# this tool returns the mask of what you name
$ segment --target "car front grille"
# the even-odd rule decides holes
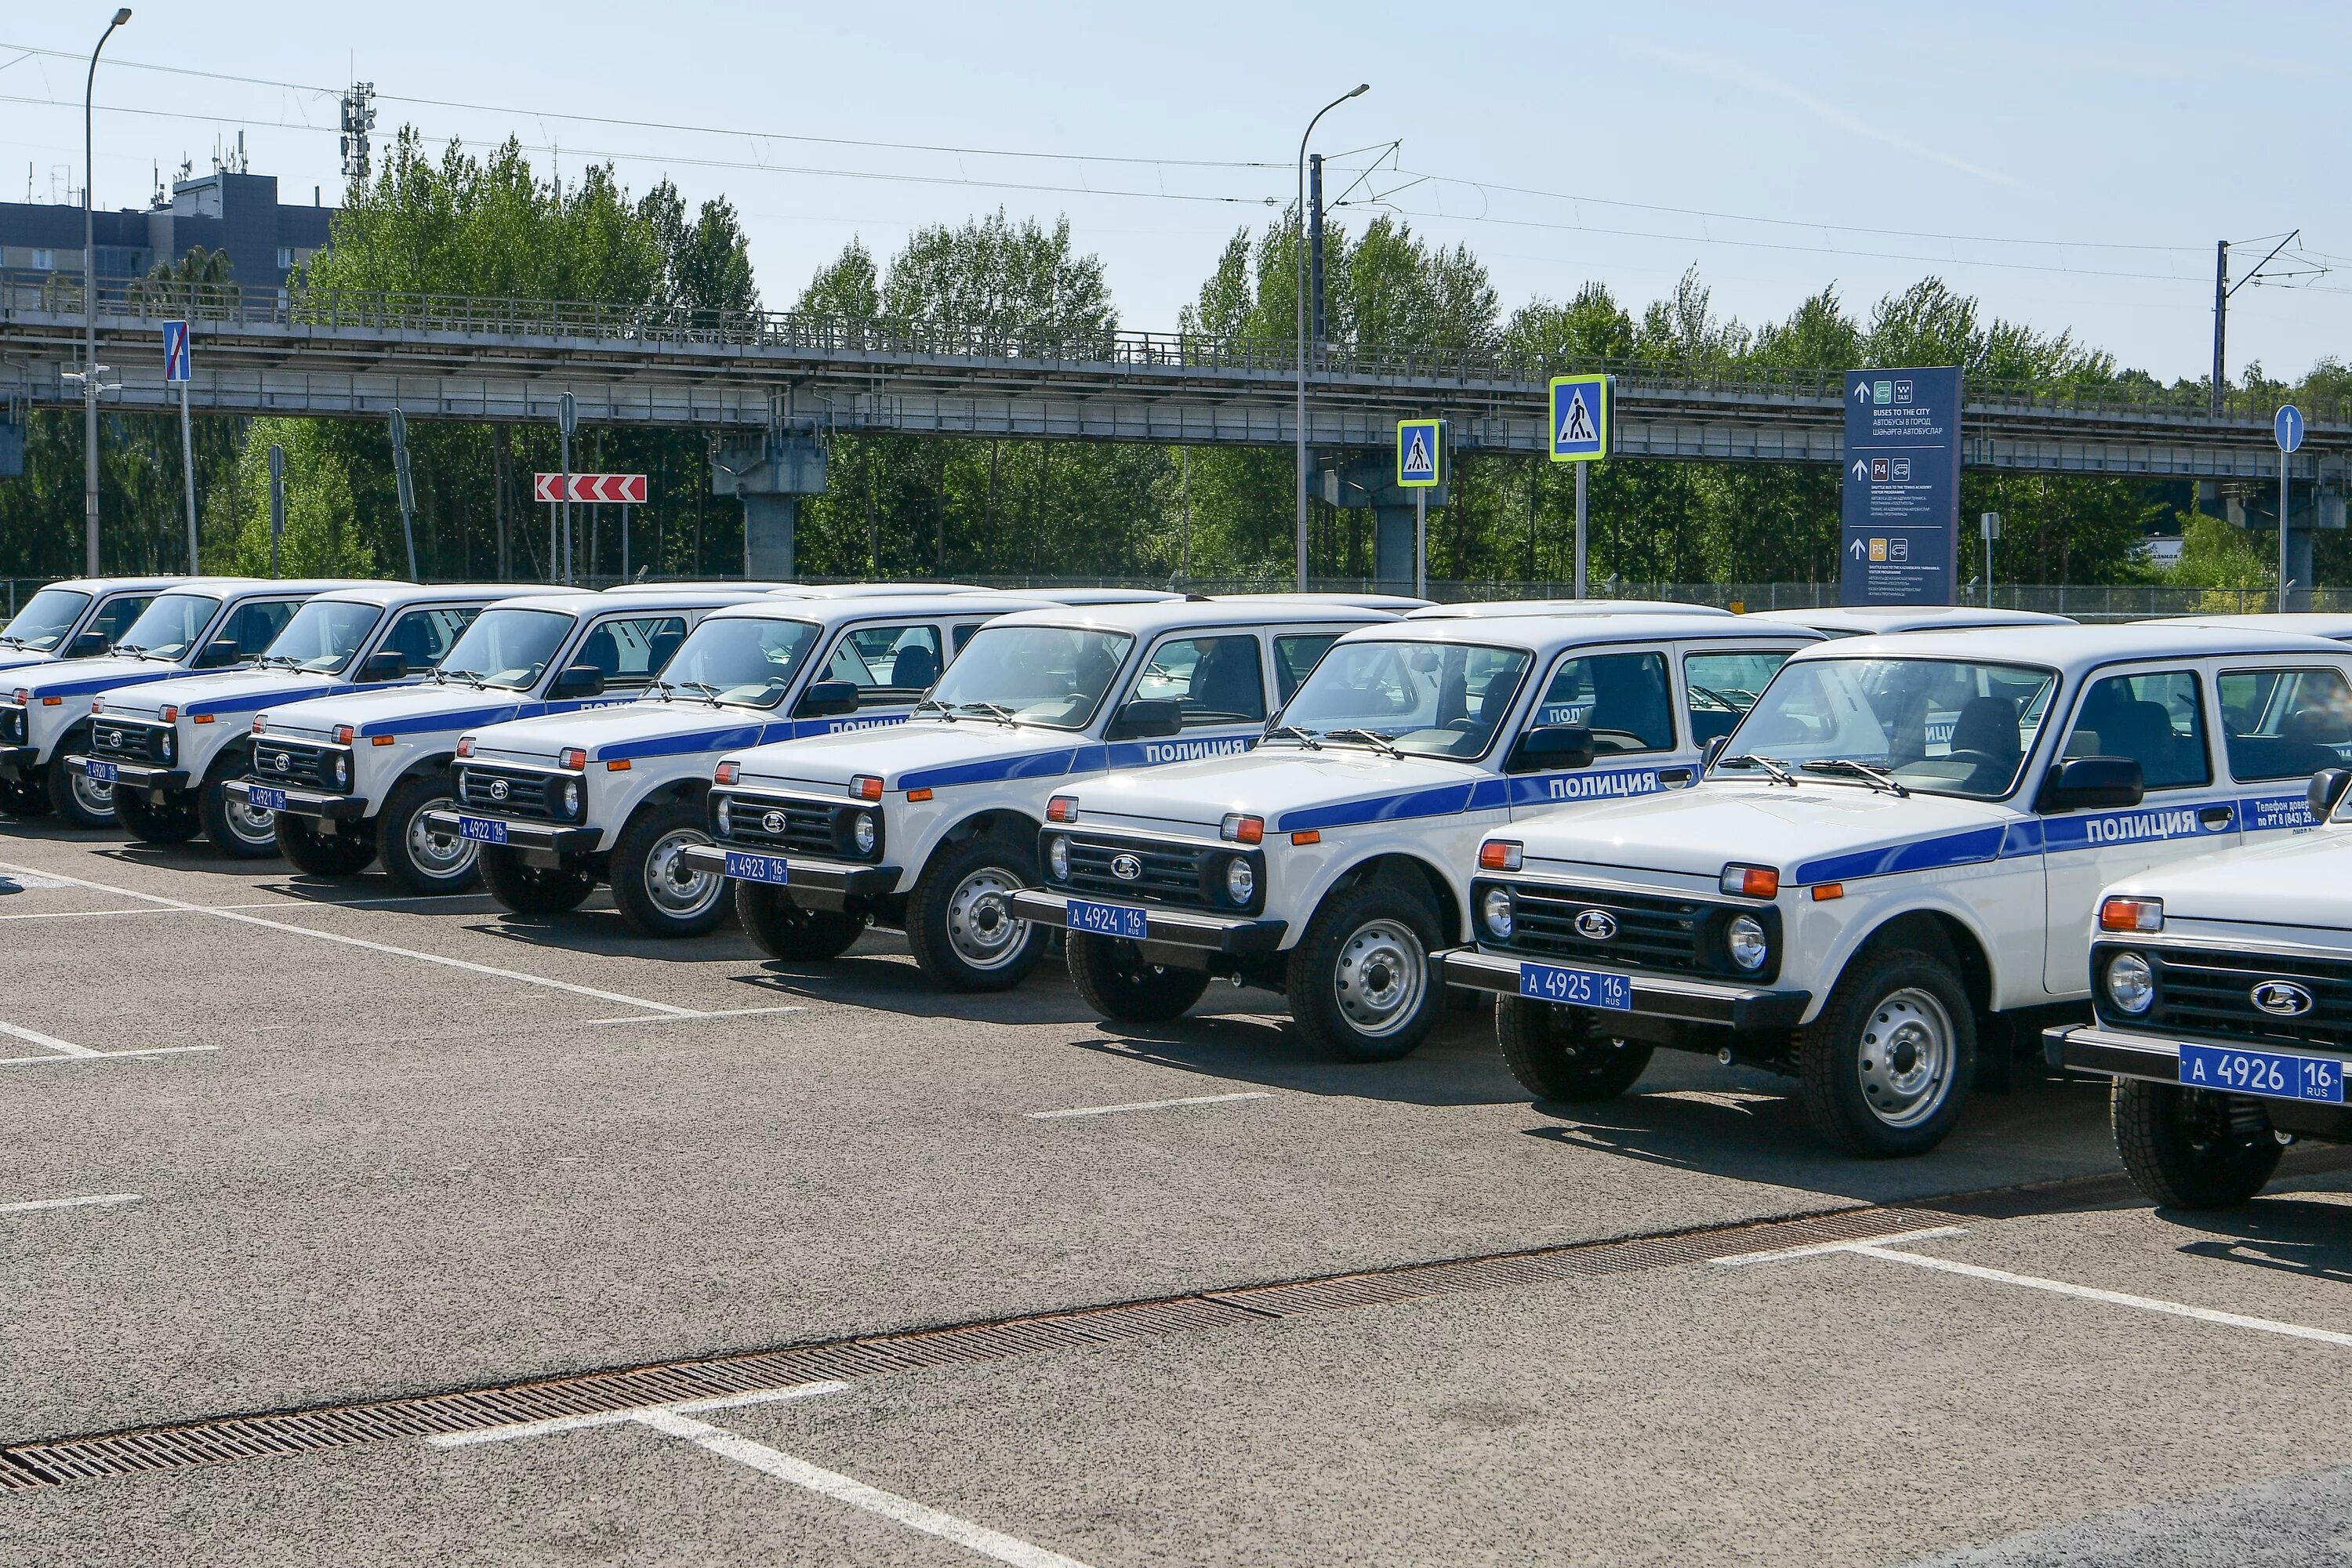
[[[161,724],[122,721],[101,715],[93,720],[90,734],[90,754],[111,761],[136,763],[168,763],[170,759],[164,744],[171,727]]]
[[[1141,840],[1081,837],[1074,835],[1069,839],[1069,875],[1059,884],[1079,893],[1194,908],[1219,907],[1211,893],[1208,872],[1211,860],[1221,860],[1229,853],[1206,847]],[[1139,875],[1121,878],[1114,867],[1129,856]]]
[[[1729,919],[1732,909],[1693,900],[1612,890],[1588,890],[1515,882],[1506,883],[1514,897],[1513,935],[1507,948],[1545,957],[1578,959],[1615,967],[1683,973],[1714,973],[1724,967],[1710,961],[1707,930],[1714,919]],[[1612,934],[1599,938],[1579,930],[1579,917],[1596,911],[1607,917]]]
[[[2292,957],[2219,949],[2137,948],[2120,945],[2101,948],[2095,1001],[2102,1022],[2122,1029],[2249,1043],[2262,1041],[2352,1049],[2352,961]],[[2156,1001],[2147,1014],[2136,1017],[2115,1009],[2103,984],[2106,953],[2117,951],[2137,951],[2150,962],[2156,976]],[[2310,1009],[2295,1016],[2280,1016],[2254,1005],[2254,990],[2269,982],[2289,982],[2311,997]]]
[[[499,815],[554,820],[550,803],[551,775],[537,772],[470,763],[462,769],[459,799],[462,805]]]
[[[834,858],[841,853],[834,825],[841,807],[788,797],[730,796],[729,828],[723,836],[725,842]]]
[[[337,782],[332,763],[334,749],[301,742],[262,739],[253,742],[248,777],[255,782],[269,785],[294,785],[333,793],[346,793],[348,786],[348,772],[344,782]]]

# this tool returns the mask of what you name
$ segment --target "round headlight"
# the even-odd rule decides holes
[[[333,773],[336,784],[340,785],[348,785],[350,772],[350,758],[348,753],[339,752],[335,755]]]
[[[1224,878],[1226,893],[1230,900],[1236,905],[1245,905],[1251,900],[1256,889],[1255,868],[1247,859],[1237,857],[1228,861]]]
[[[2152,971],[2147,961],[2137,953],[2123,952],[2110,961],[2105,971],[2105,986],[2109,999],[2121,1011],[2133,1015],[2146,1013],[2155,998]]]
[[[851,825],[851,837],[856,853],[862,856],[870,856],[875,850],[877,841],[877,825],[873,812],[860,812],[855,814]]]
[[[718,833],[722,837],[732,836],[732,797],[721,797],[716,807],[715,821]]]
[[[581,786],[577,779],[565,779],[560,787],[561,808],[564,816],[568,817],[579,816],[581,797]]]
[[[1733,919],[1727,929],[1727,942],[1733,961],[1740,969],[1753,971],[1761,968],[1769,958],[1769,946],[1766,932],[1761,923],[1751,916],[1743,914]]]
[[[1481,921],[1487,933],[1498,941],[1508,941],[1514,929],[1514,907],[1510,894],[1503,889],[1490,889],[1484,896],[1481,905]]]
[[[160,732],[160,751],[161,760],[169,763],[174,759],[175,748],[175,729],[168,728]]]
[[[1055,835],[1046,842],[1046,856],[1048,870],[1051,877],[1057,881],[1067,880],[1070,871],[1070,855],[1068,839],[1064,836]]]

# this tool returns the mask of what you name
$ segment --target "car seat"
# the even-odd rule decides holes
[[[1223,637],[1211,640],[1192,672],[1187,706],[1205,713],[1234,715],[1246,720],[1265,716],[1253,640],[1242,637]]]
[[[937,653],[928,643],[915,642],[899,647],[893,658],[888,687],[919,691],[928,689],[937,681],[940,672],[940,662]]]
[[[1950,752],[1980,753],[1982,757],[1960,787],[1970,794],[1992,794],[2004,791],[2013,777],[2022,753],[2015,700],[2009,698],[1987,695],[1972,698],[1964,705],[1954,724],[1949,747]]]
[[[586,638],[572,663],[592,667],[609,679],[618,674],[621,662],[620,651],[616,637],[609,626],[599,626]]]
[[[1636,738],[1633,747],[1615,742],[1603,742],[1605,750],[1618,751],[1664,749],[1671,745],[1672,723],[1659,667],[1650,658],[1612,656],[1595,658],[1591,663],[1594,700],[1586,726],[1594,731],[1612,731]]]

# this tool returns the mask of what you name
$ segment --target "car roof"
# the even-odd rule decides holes
[[[1216,595],[1212,596],[1218,602],[1245,604],[1265,604],[1285,602],[1339,605],[1390,611],[1399,614],[1434,606],[1434,601],[1406,595],[1374,593],[1299,591],[1298,590]]]
[[[912,582],[856,582],[853,583],[817,584],[785,584],[781,592],[811,598],[846,598],[902,595],[910,591],[929,594],[993,594],[998,590],[954,583]]]
[[[741,592],[756,594],[786,594],[799,592],[795,585],[770,581],[724,580],[627,583],[617,584],[602,591],[606,595],[640,595],[649,594],[692,592]]]
[[[2248,630],[2263,630],[2319,637],[2336,640],[2352,640],[2352,613],[2334,612],[2287,612],[2257,614],[2199,616],[2163,618],[2147,624],[2204,626]]]
[[[96,594],[124,591],[162,591],[193,583],[236,581],[229,578],[193,578],[173,575],[152,576],[110,576],[68,578],[46,583],[34,592],[53,588]],[[19,606],[32,595],[27,593],[18,600]]]
[[[1826,631],[1872,635],[1927,630],[2038,625],[2044,626],[2078,624],[2071,617],[2043,612],[1963,606],[1867,605],[1864,606],[1822,606],[1752,612],[1751,618],[1779,621]]]
[[[1903,633],[1891,636],[1838,639],[1806,651],[1803,658],[1836,657],[1937,658],[2023,664],[2074,669],[2128,660],[2279,654],[2345,654],[2343,647],[2322,638],[2284,633],[2143,621],[2101,625],[2044,626]]]
[[[1171,628],[1339,623],[1360,626],[1394,622],[1395,617],[1385,612],[1337,605],[1238,604],[1196,600],[1176,600],[1165,602],[1056,607],[1013,613],[993,625],[1062,626],[1118,630],[1149,637]]]
[[[1822,640],[1820,634],[1805,628],[1776,624],[1759,625],[1751,616],[1620,614],[1592,616],[1537,616],[1475,617],[1475,621],[1411,618],[1349,634],[1348,641],[1398,640],[1498,644],[1541,651],[1569,646],[1607,642],[1641,642],[1700,639],[1727,642],[1773,642],[1802,647]]]
[[[489,608],[525,607],[568,612],[576,615],[592,615],[616,609],[707,608],[761,600],[765,596],[756,592],[709,590],[634,594],[625,596],[620,604],[608,593],[555,588],[525,591],[495,602]]]
[[[1717,607],[1657,600],[1552,599],[1511,601],[1476,601],[1434,605],[1409,612],[1408,619],[1514,618],[1542,616],[1574,616],[1633,614],[1684,614],[1715,617],[1728,616],[1730,612]]]
[[[1187,595],[1173,591],[1115,586],[1076,586],[1065,588],[1034,588],[1001,590],[1011,596],[1048,603],[1077,606],[1098,605],[1181,602]]]
[[[769,595],[723,606],[709,618],[798,619],[828,626],[854,620],[900,616],[992,616],[1028,610],[1044,610],[1057,607],[1042,600],[952,593],[930,594],[909,590],[900,595],[863,596],[842,599],[803,599]]]
[[[411,587],[415,585],[403,583],[387,584],[382,580],[354,579],[270,579],[236,578],[217,580],[227,592],[251,596],[273,593],[299,593],[310,595],[344,589],[363,589],[384,586]]]
[[[419,584],[403,582],[378,582],[358,586],[334,589],[316,595],[322,600],[383,605],[410,601],[479,600],[487,602],[512,596],[513,584]]]

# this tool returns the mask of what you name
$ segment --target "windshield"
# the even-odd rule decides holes
[[[1129,633],[1042,626],[993,626],[982,629],[933,687],[930,700],[954,717],[966,712],[1007,716],[1019,721],[1065,729],[1084,728],[1100,707],[1133,647],[1134,637]]]
[[[759,618],[708,619],[686,639],[662,672],[656,688],[723,702],[771,709],[782,700],[802,668],[819,631],[810,623]]]
[[[1720,767],[1738,774],[1769,772],[1747,757],[1760,757],[1792,770],[1807,763],[1857,763],[1886,771],[1897,784],[1922,792],[1990,799],[2011,793],[2043,720],[2055,680],[2053,672],[2026,667],[1928,658],[1819,659],[1787,663],[1729,741]]]
[[[477,618],[436,671],[440,678],[519,689],[530,688],[543,671],[575,622],[568,613],[519,608],[490,609]]]
[[[1402,752],[1475,759],[1487,750],[1532,658],[1524,651],[1473,645],[1402,640],[1336,643],[1276,719],[1270,739],[1287,727],[1342,744],[1374,745],[1383,742]]]
[[[48,651],[58,647],[93,597],[90,594],[71,590],[50,588],[37,593],[0,633],[0,644],[37,651]]]
[[[186,655],[208,626],[221,604],[217,596],[173,593],[158,596],[116,643],[116,652],[175,659]]]
[[[369,604],[314,600],[302,606],[264,652],[259,663],[321,673],[337,671],[349,660],[383,614],[382,607]]]

